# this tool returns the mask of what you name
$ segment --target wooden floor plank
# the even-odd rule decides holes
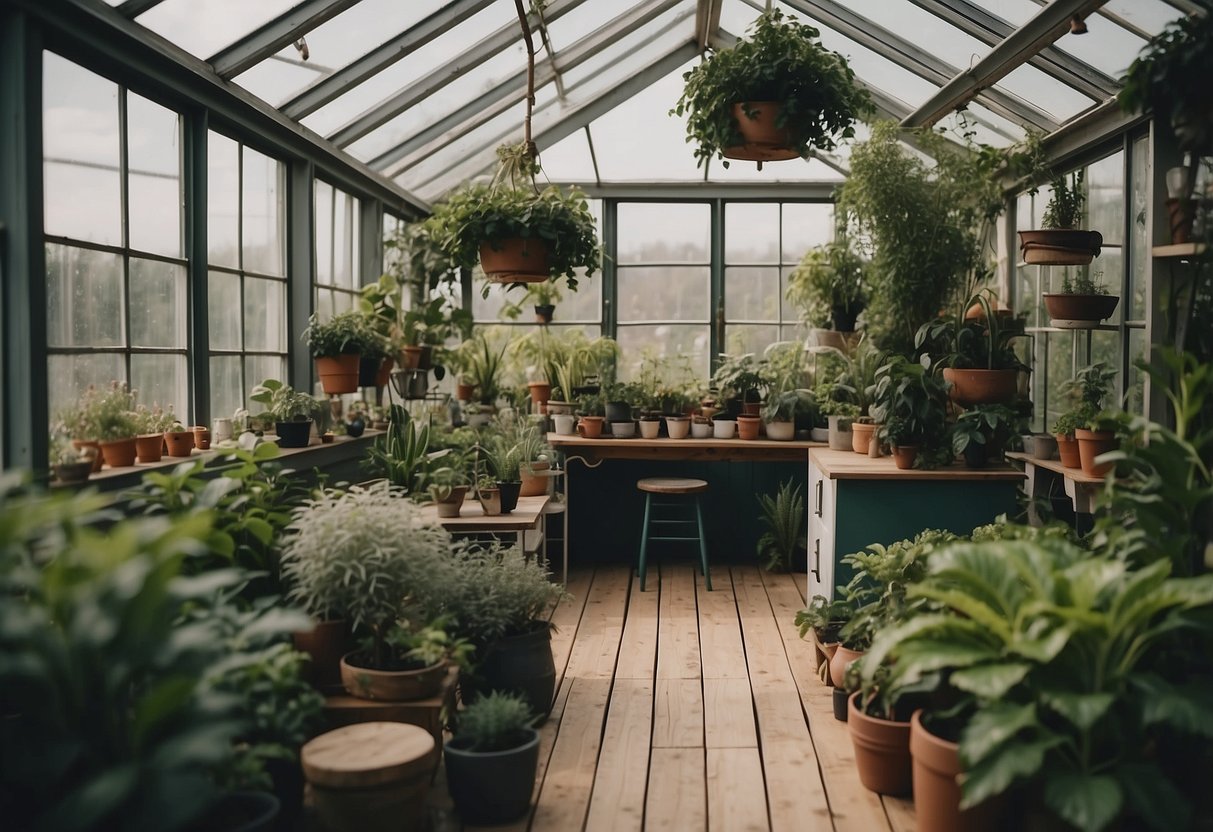
[[[762,578],[774,618],[809,724],[821,777],[827,795],[835,829],[839,832],[865,832],[889,828],[889,820],[878,796],[859,784],[855,768],[853,748],[845,723],[833,718],[832,689],[821,683],[813,666],[813,648],[811,643],[800,639],[794,623],[795,612],[803,606],[803,598],[795,584],[784,576],[764,574]]]
[[[590,569],[582,569],[571,573],[566,588],[569,597],[557,606],[551,618],[554,628],[552,636],[553,657],[557,672],[558,678],[562,677],[582,618],[591,586],[594,572]]]
[[[628,599],[630,578],[626,567],[611,566],[596,569],[594,579],[588,595],[582,623],[570,653],[567,674],[575,678],[613,679],[614,675]]]
[[[765,797],[762,763],[758,748],[709,748],[706,753],[708,816],[710,832],[769,832],[770,826]]]
[[[707,829],[705,760],[703,749],[653,748],[650,763],[650,778],[646,808],[645,829],[650,831],[667,830],[674,832],[697,832]]]
[[[725,570],[720,570],[714,584],[714,589],[708,592],[701,579],[697,584],[697,602],[702,674],[704,679],[748,679],[739,619],[729,573]]]
[[[750,683],[747,679],[705,679],[703,683],[705,743],[707,748],[756,748],[758,744]]]
[[[657,679],[654,691],[652,742],[653,748],[703,748],[705,739],[704,728],[704,707],[701,681],[697,679]]]
[[[632,577],[625,625],[615,675],[615,679],[654,679],[658,633],[658,614],[660,594],[658,580],[650,583],[646,592],[640,592],[638,578]]]
[[[761,577],[752,566],[732,569],[733,584],[742,625],[743,638],[757,718],[772,830],[829,829],[831,818],[825,788],[818,770],[815,750],[781,638]]]
[[[917,825],[912,798],[905,798],[882,796],[881,798],[890,827],[895,832],[917,832]]]
[[[617,679],[612,690],[605,731],[599,756],[586,828],[587,832],[638,832],[643,829],[645,802],[649,772],[650,738],[654,690],[653,680],[631,679]]]
[[[658,626],[657,679],[701,679],[701,669],[697,611],[696,606],[696,577],[692,567],[684,565],[661,566],[660,575],[660,602]]]

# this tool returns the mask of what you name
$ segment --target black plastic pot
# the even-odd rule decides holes
[[[555,668],[551,648],[551,631],[545,622],[539,622],[534,630],[519,635],[501,639],[488,647],[473,674],[461,676],[461,687],[464,703],[471,703],[480,695],[496,691],[517,693],[523,696],[534,713],[545,719],[551,709],[555,691]]]
[[[832,308],[831,315],[834,330],[841,332],[854,332],[856,325],[856,321],[858,316],[862,310],[862,306],[856,305],[837,305]]]
[[[546,305],[534,305],[534,311],[537,322],[546,323],[550,323],[553,318],[555,307],[554,303]]]
[[[605,417],[607,422],[624,422],[632,420],[632,410],[631,405],[626,402],[616,402],[607,402],[605,408]]]
[[[963,453],[966,467],[973,469],[985,468],[989,457],[989,449],[987,443],[970,442],[966,447]]]
[[[466,825],[484,825],[501,824],[516,820],[524,815],[529,807],[537,770],[539,739],[537,731],[526,729],[526,742],[514,748],[495,752],[478,752],[466,750],[460,740],[454,739],[445,744],[444,754],[448,788],[456,809]]]
[[[362,357],[359,363],[359,380],[358,382],[360,387],[375,387],[378,372],[383,362],[381,358],[368,358]]]
[[[272,793],[253,791],[237,791],[224,794],[191,829],[208,832],[270,832],[275,829],[280,807],[278,799]]]
[[[832,697],[833,711],[835,719],[843,722],[847,721],[849,692],[844,688],[836,687],[832,689]]]
[[[280,808],[274,826],[279,832],[291,832],[297,828],[302,809],[305,779],[298,759],[271,759],[266,761],[265,766],[273,784],[273,793],[278,801]]]
[[[497,484],[500,491],[501,505],[501,512],[508,515],[517,505],[521,488],[521,481],[516,482],[498,482]]]
[[[308,446],[312,424],[312,419],[301,421],[276,422],[276,433],[279,439],[278,445],[283,448],[302,448]]]
[[[365,429],[366,425],[365,421],[360,418],[356,418],[346,422],[346,434],[354,439],[362,435]]]

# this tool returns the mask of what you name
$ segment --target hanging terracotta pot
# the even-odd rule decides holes
[[[1098,294],[1044,293],[1042,296],[1051,319],[1062,321],[1076,321],[1097,324],[1111,316],[1117,307],[1119,298],[1115,296]]]
[[[741,145],[725,148],[722,152],[726,158],[760,162],[788,160],[799,158],[799,154],[793,147],[794,141],[788,128],[777,126],[777,121],[784,106],[782,102],[766,102],[733,103],[732,112],[743,141]]]
[[[899,469],[904,470],[912,469],[916,460],[920,446],[914,445],[900,445],[893,447],[892,454],[895,466]]]
[[[1099,455],[1119,448],[1119,442],[1114,431],[1093,431],[1085,429],[1076,429],[1074,438],[1078,446],[1080,466],[1084,474],[1095,477],[1103,477],[1115,467],[1113,462],[1098,464],[1094,461]]]
[[[550,277],[547,246],[544,241],[537,239],[510,238],[481,244],[480,249],[481,267],[490,281],[500,283],[536,283],[548,281]]]
[[[997,370],[945,368],[942,373],[944,380],[952,384],[948,394],[952,401],[965,406],[1013,402],[1017,392],[1018,369],[1001,369]]]
[[[1058,455],[1063,467],[1077,469],[1081,468],[1081,459],[1077,441],[1073,435],[1057,434],[1055,436],[1057,443]]]
[[[316,369],[325,395],[336,395],[352,393],[358,391],[359,381],[359,368],[360,358],[357,353],[336,356],[315,358]]]
[[[860,691],[850,697],[847,723],[854,749],[856,766],[861,783],[867,788],[880,794],[903,796],[912,792],[912,766],[909,747],[910,723],[875,718],[864,713],[858,704]]]
[[[962,793],[959,778],[963,771],[959,757],[958,744],[943,739],[931,733],[922,724],[923,711],[919,710],[913,714],[910,725],[910,746],[915,816],[918,829],[934,832],[975,832],[997,828],[998,801],[987,801],[976,807],[962,811],[960,807]]]
[[[134,466],[137,453],[136,437],[131,437],[124,439],[99,443],[107,465],[116,468]]]
[[[1038,229],[1018,232],[1020,237],[1021,252],[1026,263],[1032,265],[1087,265],[1099,254],[1103,239],[1101,234],[1097,231],[1070,229]]]

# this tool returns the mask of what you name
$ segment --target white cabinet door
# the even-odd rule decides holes
[[[808,525],[808,598],[819,594],[831,599],[833,595],[835,481],[827,477],[817,466],[809,464]]]

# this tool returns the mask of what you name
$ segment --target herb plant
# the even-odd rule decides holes
[[[451,620],[453,629],[479,647],[487,646],[502,638],[529,632],[549,625],[548,617],[555,605],[566,595],[561,587],[551,581],[547,569],[536,559],[527,558],[518,548],[462,542],[457,544],[452,562],[456,573],[442,594],[444,609]]]
[[[321,409],[328,405],[307,394],[297,391],[288,385],[276,379],[267,379],[253,389],[249,399],[266,406],[261,416],[273,422],[305,421],[309,419],[318,420],[322,414]]]
[[[534,715],[524,698],[516,694],[495,691],[479,698],[458,713],[453,737],[464,750],[486,753],[505,751],[526,743],[532,734],[530,730]]]

